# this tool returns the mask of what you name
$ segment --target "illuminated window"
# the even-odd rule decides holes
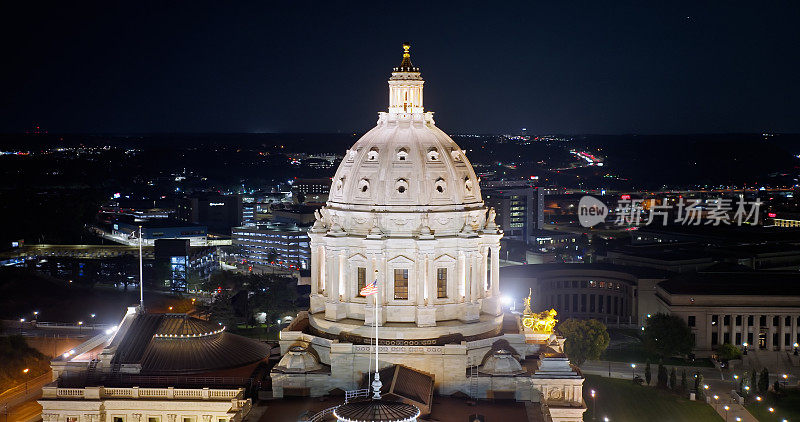
[[[67,417],[66,418],[66,422],[78,422],[79,420],[79,418],[74,416],[69,416]]]
[[[437,268],[437,298],[447,298],[447,268]]]
[[[357,293],[359,297],[363,297],[364,296],[360,293],[362,288],[363,289],[366,285],[366,268],[362,267],[358,267],[357,270]]]
[[[408,269],[394,269],[394,300],[408,300]]]

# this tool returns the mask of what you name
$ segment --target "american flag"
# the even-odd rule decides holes
[[[364,296],[368,296],[377,293],[377,279],[375,279],[375,281],[367,285],[360,290],[360,295]]]

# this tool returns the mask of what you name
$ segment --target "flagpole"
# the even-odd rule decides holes
[[[139,229],[139,267],[140,289],[140,307],[142,311],[144,311],[143,300],[143,269],[142,246],[142,227],[140,224]]]
[[[378,335],[378,298],[379,294],[378,287],[378,270],[376,269],[374,273],[375,277],[375,284],[376,290],[374,294],[375,298],[375,316],[374,320],[375,328],[375,357],[376,361],[375,368],[376,371],[374,380],[372,384],[373,390],[373,399],[381,399],[380,390],[382,386],[379,375],[379,354],[378,350],[379,346]]]

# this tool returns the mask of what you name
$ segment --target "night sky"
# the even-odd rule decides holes
[[[106,1],[101,3],[9,1],[0,6],[3,58],[0,69],[0,132],[21,132],[39,123],[53,133],[241,132],[359,132],[369,129],[387,105],[387,81],[392,67],[400,64],[403,40],[412,42],[412,59],[426,80],[425,107],[436,114],[437,124],[448,133],[515,133],[525,126],[530,133],[603,134],[650,133],[800,132],[800,1],[640,1],[528,2],[518,7],[501,2],[344,2],[271,1],[243,2],[163,1],[150,2]]]

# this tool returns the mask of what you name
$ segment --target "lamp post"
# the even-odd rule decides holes
[[[83,333],[82,332],[82,329],[83,321],[78,321],[77,323],[79,327],[79,334]]]
[[[20,330],[20,334],[22,334],[23,327],[24,321],[25,323],[25,318],[20,318],[20,327],[19,325]]]
[[[788,381],[788,375],[784,373],[785,374],[782,374],[783,383],[784,385],[784,389],[787,385]]]
[[[593,388],[590,392],[590,394],[592,398],[593,405],[592,406],[592,420],[595,420],[596,410],[596,393],[594,389]]]
[[[27,397],[28,391],[28,378],[29,368],[25,368],[22,372],[23,372],[25,380],[25,394]]]
[[[635,377],[635,371],[636,365],[635,363],[631,363],[630,365],[632,369],[632,381]]]
[[[793,345],[794,351],[793,349],[793,353],[796,357],[798,354],[798,346],[800,346],[796,341]]]
[[[745,342],[741,345],[743,346],[742,350],[742,354],[746,356],[748,352],[747,346],[748,348],[748,344],[749,343]]]
[[[736,380],[738,380],[739,376],[736,374],[734,374],[732,380],[732,390],[737,390],[736,385]]]
[[[726,405],[722,408],[725,410],[725,422],[728,422],[728,412],[730,408],[728,405]]]

